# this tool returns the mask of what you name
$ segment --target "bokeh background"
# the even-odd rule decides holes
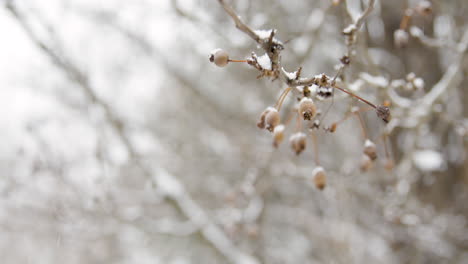
[[[254,42],[236,28],[216,0],[47,0],[2,0],[0,11],[0,30],[3,34],[0,51],[0,131],[0,258],[2,263],[164,263],[172,264],[225,263],[468,263],[468,163],[467,159],[468,103],[467,80],[468,4],[466,0],[432,0],[432,13],[425,15],[416,14],[411,21],[412,33],[405,48],[395,47],[394,35],[407,8],[416,7],[420,0],[376,1],[375,8],[360,31],[354,60],[343,77],[347,87],[376,104],[388,99],[392,104],[393,121],[386,126],[372,112],[362,113],[369,136],[378,146],[379,158],[368,172],[360,171],[363,140],[359,123],[351,119],[340,125],[335,133],[316,132],[321,163],[327,174],[327,187],[322,191],[316,189],[311,178],[316,165],[310,141],[305,152],[296,157],[286,141],[277,149],[272,148],[271,134],[255,126],[262,110],[274,103],[286,84],[258,78],[256,69],[240,63],[218,68],[207,60],[212,49],[223,48],[234,58],[248,58],[252,51],[262,54]],[[227,0],[249,26],[255,29],[278,29],[277,37],[286,43],[281,62],[289,72],[303,66],[303,77],[323,73],[332,75],[346,49],[341,31],[352,22],[349,13],[362,12],[368,1]],[[351,106],[364,106],[341,93],[336,93],[333,106],[324,121],[325,125],[341,119]],[[388,147],[395,165],[392,170],[385,169],[382,134],[390,130]],[[416,89],[408,83],[409,72],[425,82]],[[284,106],[286,113],[294,107],[294,97],[289,97]],[[331,101],[316,102],[320,109],[326,109]],[[288,135],[295,129],[292,122],[286,129]]]

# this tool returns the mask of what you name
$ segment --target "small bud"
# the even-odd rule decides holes
[[[401,48],[406,46],[409,40],[409,35],[405,30],[401,29],[397,29],[394,33],[394,41],[395,45],[397,48]]]
[[[337,127],[337,123],[335,122],[336,123],[332,123],[332,124],[328,130],[329,132],[334,133],[335,132]]]
[[[371,160],[375,160],[377,157],[376,145],[370,140],[368,139],[367,138],[364,144],[364,154],[368,156]]]
[[[304,97],[309,97],[311,94],[310,88],[309,86],[305,86],[302,91]]]
[[[361,171],[365,172],[372,168],[372,160],[366,155],[362,155],[360,163],[360,167]]]
[[[303,120],[310,120],[316,115],[317,111],[316,107],[312,100],[312,99],[305,97],[300,101],[298,111],[300,115],[305,119]]]
[[[420,1],[416,7],[416,12],[421,15],[426,16],[431,14],[432,12],[432,5],[430,1],[423,0],[425,1]]]
[[[223,50],[219,49],[215,49],[211,54],[209,58],[210,62],[211,62],[215,63],[218,67],[222,67],[226,66],[229,62],[229,56],[227,52]]]
[[[291,147],[296,154],[297,155],[299,155],[306,147],[306,136],[305,134],[301,132],[297,132],[292,135],[291,136],[289,140],[290,142]]]
[[[315,185],[317,189],[322,190],[326,187],[326,175],[324,170],[323,167],[319,166],[312,171],[314,185]]]
[[[266,129],[271,132],[273,131],[276,126],[280,124],[280,116],[278,112],[275,108],[273,108],[266,114],[265,119]]]
[[[273,131],[273,145],[276,149],[278,147],[281,142],[282,142],[284,138],[284,134],[285,126],[281,124],[275,127]]]

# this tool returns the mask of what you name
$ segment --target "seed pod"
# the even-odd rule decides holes
[[[323,167],[319,166],[315,168],[312,173],[313,177],[313,181],[317,189],[322,190],[325,188],[326,184],[326,175],[324,170]]]
[[[396,47],[399,48],[405,47],[408,43],[409,39],[409,35],[405,30],[401,29],[397,29],[394,33],[394,42]]]
[[[280,116],[278,112],[275,108],[271,108],[270,111],[267,112],[265,118],[266,129],[272,132],[276,126],[280,124]]]
[[[317,111],[316,107],[312,100],[312,99],[305,97],[300,101],[298,111],[300,115],[305,119],[303,120],[310,120],[316,115]]]
[[[296,154],[297,155],[299,155],[306,147],[306,136],[305,134],[301,132],[299,132],[292,134],[289,140],[290,140],[290,143],[291,147]]]
[[[211,62],[215,63],[218,67],[222,67],[226,66],[229,62],[229,56],[227,52],[223,50],[219,49],[215,49],[211,54],[209,58],[210,62]]]
[[[367,138],[364,144],[364,154],[368,156],[371,160],[375,160],[377,157],[376,145],[370,140],[368,139]]]
[[[283,140],[284,138],[284,132],[285,126],[281,124],[275,127],[273,131],[273,145],[276,149]]]
[[[360,163],[360,167],[361,171],[365,172],[372,168],[372,166],[373,164],[371,159],[366,155],[362,155]]]

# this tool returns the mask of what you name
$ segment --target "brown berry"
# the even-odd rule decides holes
[[[267,112],[265,118],[266,129],[272,132],[276,126],[280,124],[280,116],[278,112],[275,108],[271,108],[270,111]]]
[[[299,155],[306,147],[306,136],[305,134],[301,132],[299,132],[292,134],[289,140],[290,140],[290,143],[291,147],[296,154],[297,155]]]
[[[257,123],[257,125],[260,129],[264,129],[266,125],[266,118],[267,114],[271,111],[278,111],[273,107],[267,107],[262,113],[260,117],[260,119]]]
[[[377,153],[376,146],[371,140],[367,139],[366,140],[364,144],[364,154],[368,156],[371,160],[373,160],[377,159]]]
[[[316,115],[317,111],[316,107],[312,100],[312,99],[305,97],[300,101],[298,111],[300,115],[305,119],[303,120],[310,120]]]
[[[285,126],[281,124],[275,127],[273,131],[273,146],[277,148],[281,142],[282,142],[284,138],[284,134]]]
[[[216,63],[215,64],[219,67],[225,67],[229,62],[229,56],[227,52],[223,50],[219,49],[215,49],[211,54],[209,58],[210,62]]]
[[[322,190],[326,187],[326,176],[325,172],[323,168],[319,166],[314,169],[312,173],[313,177],[313,181],[317,189]]]

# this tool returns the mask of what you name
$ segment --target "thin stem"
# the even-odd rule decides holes
[[[373,108],[375,109],[378,107],[372,103],[353,93],[345,89],[341,88],[337,86],[332,86],[335,88],[345,93],[346,93],[351,96],[354,97],[359,100],[367,104]]]
[[[278,100],[275,106],[276,107],[279,112],[280,110],[282,105],[284,101],[284,100],[289,92],[290,92],[292,88],[290,87],[289,87],[285,89],[278,99]]]
[[[238,60],[230,59],[227,61],[232,62],[245,62],[245,63],[249,61],[245,60]]]
[[[405,30],[407,29],[410,23],[412,17],[413,11],[412,9],[407,9],[400,23],[400,29]]]
[[[359,112],[356,112],[355,114],[357,117],[360,123],[362,130],[362,132],[364,139],[368,139],[368,135],[367,134],[365,125],[363,120]]]

